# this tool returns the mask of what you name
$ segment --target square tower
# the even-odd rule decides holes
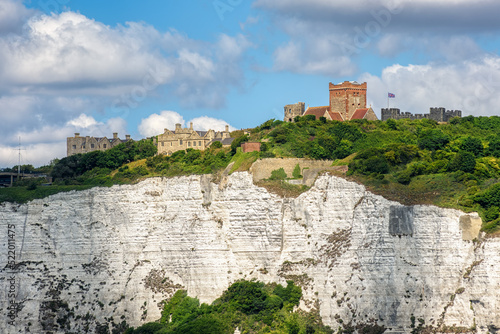
[[[337,112],[341,114],[344,120],[350,120],[357,109],[361,109],[366,108],[366,102],[367,82],[360,84],[354,81],[350,82],[345,80],[343,83],[336,85],[329,82],[330,100],[330,108],[331,112]]]

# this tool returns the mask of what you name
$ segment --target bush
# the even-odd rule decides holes
[[[296,166],[294,168],[292,175],[294,179],[298,179],[302,178],[300,165],[298,164],[296,164]]]
[[[270,180],[284,180],[288,178],[288,177],[284,169],[282,168],[280,168],[276,170],[272,170]]]
[[[468,137],[464,139],[460,145],[460,149],[471,153],[476,157],[480,157],[482,156],[484,152],[484,148],[482,143],[480,139],[475,137]]]
[[[210,148],[215,149],[221,148],[223,147],[222,142],[218,141],[216,141],[212,143],[210,147]]]
[[[430,129],[421,132],[418,139],[418,145],[421,149],[425,149],[433,151],[437,150],[442,149],[449,143],[450,139],[448,135],[444,134],[441,130],[435,129]]]
[[[487,189],[474,196],[474,201],[484,207],[488,209],[494,206],[499,207],[500,207],[500,183],[498,183],[491,186]]]
[[[462,171],[466,173],[473,173],[476,166],[476,161],[475,156],[471,152],[465,151],[460,151],[460,152],[456,154],[454,158],[450,161],[449,167],[448,167],[450,171]]]

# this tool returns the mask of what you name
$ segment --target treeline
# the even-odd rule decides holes
[[[61,159],[54,164],[50,175],[56,180],[74,180],[79,177],[89,173],[87,179],[97,175],[107,175],[113,170],[122,166],[123,164],[147,158],[155,155],[157,151],[156,145],[154,145],[152,140],[143,140],[139,141],[128,141],[110,149],[105,151],[95,151],[83,154],[77,154]]]
[[[222,295],[210,305],[199,303],[198,299],[189,297],[185,291],[179,289],[163,308],[161,319],[157,322],[146,324],[136,329],[130,328],[124,333],[132,334],[234,334],[236,327],[243,333],[262,333],[319,334],[334,333],[329,327],[323,325],[318,313],[307,313],[303,311],[294,311],[294,307],[298,305],[302,295],[302,291],[300,287],[294,285],[292,281],[288,281],[286,286],[249,281],[239,281],[230,286]]]
[[[324,117],[316,120],[314,116],[297,117],[294,123],[284,123],[280,121],[270,120],[252,131],[251,140],[261,140],[265,151],[272,156],[276,156],[336,160],[349,165],[349,175],[366,184],[372,184],[376,189],[388,191],[382,195],[391,195],[394,200],[404,200],[398,197],[404,187],[412,190],[403,191],[407,197],[414,197],[416,202],[428,194],[443,194],[437,204],[456,207],[468,211],[478,211],[486,223],[483,230],[491,232],[500,228],[500,195],[496,196],[500,174],[500,116],[454,118],[447,124],[440,124],[430,119],[416,120],[389,120],[385,122],[378,121],[356,120],[348,122],[327,121]],[[431,191],[431,186],[436,184],[443,188]],[[450,203],[453,196],[455,205]],[[394,187],[394,183],[403,187]],[[408,202],[412,202],[412,198],[407,198]]]

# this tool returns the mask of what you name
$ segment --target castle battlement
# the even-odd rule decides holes
[[[447,110],[442,107],[431,107],[429,114],[413,114],[409,112],[405,112],[401,113],[399,108],[381,108],[381,120],[385,121],[389,119],[393,119],[397,120],[402,119],[409,119],[413,120],[424,119],[430,119],[434,120],[438,122],[448,122],[451,118],[458,117],[462,117],[462,110]]]

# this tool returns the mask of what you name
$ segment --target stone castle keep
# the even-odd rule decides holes
[[[229,126],[226,125],[225,131],[215,132],[214,130],[202,131],[197,131],[193,129],[193,123],[190,123],[190,128],[182,128],[180,124],[176,124],[176,128],[173,132],[165,128],[163,134],[158,135],[157,144],[158,154],[165,154],[169,155],[176,151],[183,150],[190,148],[201,150],[204,150],[209,147],[213,143],[217,141],[221,142],[224,147],[230,146],[234,138],[230,138]]]
[[[67,156],[82,153],[80,154],[87,153],[94,151],[105,151],[120,144],[131,140],[130,135],[126,135],[125,140],[118,138],[118,133],[113,133],[113,138],[109,139],[106,137],[95,137],[87,136],[83,137],[79,135],[81,134],[76,132],[74,137],[67,137]]]
[[[413,114],[409,112],[405,112],[401,113],[399,108],[385,108],[381,109],[381,120],[385,121],[389,119],[396,119],[394,120],[403,119],[410,119],[412,120],[425,119],[425,118],[434,120],[438,122],[448,122],[451,118],[456,117],[462,117],[462,113],[461,110],[447,110],[441,107],[439,108],[430,108],[430,114]]]
[[[313,115],[318,119],[323,116],[328,120],[344,121],[348,120],[359,119],[376,120],[378,119],[371,107],[367,108],[366,104],[367,82],[360,84],[354,81],[345,81],[337,85],[329,82],[329,106],[313,107],[309,107],[305,110],[305,103],[301,102],[294,104],[284,106],[285,115],[284,122],[293,122],[295,117],[300,116]]]

